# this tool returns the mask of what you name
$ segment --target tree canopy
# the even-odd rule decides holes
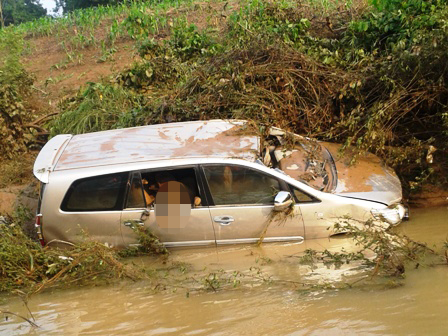
[[[23,22],[30,21],[46,15],[47,15],[47,10],[40,4],[39,0],[0,0],[0,21],[0,25],[5,26],[12,24],[19,24]]]
[[[117,4],[123,2],[123,0],[56,0],[56,8],[58,9],[62,8],[64,14],[77,9],[81,9],[90,7],[94,7],[102,5],[112,5]]]

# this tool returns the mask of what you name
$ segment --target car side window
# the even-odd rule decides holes
[[[279,182],[277,179],[261,172],[241,166],[233,165],[212,165],[202,167],[215,205],[231,205],[274,204],[275,195],[281,190]]]
[[[121,210],[128,177],[128,173],[120,173],[116,174],[111,174],[86,178],[75,181],[69,189],[60,208],[64,211],[96,211]]]
[[[293,195],[294,193],[295,201],[298,203],[315,202],[319,201],[318,200],[302,191],[299,189],[291,185],[289,185],[290,190],[291,188]]]
[[[183,190],[187,191],[188,195],[186,195],[190,202],[193,209],[194,208],[204,206],[204,199],[201,194],[197,181],[195,170],[194,168],[181,168],[177,169],[171,169],[148,171],[141,171],[141,179],[143,186],[143,192],[147,207],[153,207],[157,201],[156,197],[159,190],[163,185],[171,182],[175,182],[181,185]]]

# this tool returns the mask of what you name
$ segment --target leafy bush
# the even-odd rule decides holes
[[[149,36],[154,34],[158,34],[168,26],[167,22],[167,18],[163,16],[158,14],[158,12],[154,13],[150,13],[148,7],[143,3],[139,4],[141,5],[133,6],[129,9],[129,13],[127,17],[123,20],[121,24],[127,32],[131,38],[136,39],[148,38]]]
[[[441,166],[445,164],[441,159],[433,168],[424,158],[430,145],[436,146],[442,154],[447,151],[447,136],[446,107],[448,103],[448,70],[446,66],[448,59],[446,51],[448,44],[448,11],[445,0],[424,1],[413,0],[409,1],[378,1],[374,3],[379,11],[368,12],[362,20],[354,21],[338,45],[340,55],[348,55],[347,60],[355,61],[364,66],[358,68],[364,79],[352,87],[341,92],[340,102],[346,108],[340,121],[329,134],[335,135],[342,134],[341,140],[345,139],[363,149],[377,152],[385,158],[410,180],[427,176],[436,171],[441,172]],[[389,146],[402,146],[401,153]],[[448,182],[439,176],[438,183]],[[354,59],[353,50],[360,50]]]
[[[256,34],[262,35],[265,37],[289,44],[293,43],[300,42],[301,38],[305,36],[307,31],[310,26],[310,21],[305,17],[301,10],[301,6],[294,6],[290,5],[285,7],[280,4],[275,4],[263,1],[253,0],[243,7],[239,11],[232,14],[229,21],[230,36],[243,40]]]
[[[215,54],[220,50],[220,46],[213,41],[210,36],[203,32],[198,32],[197,27],[193,24],[189,24],[184,20],[177,20],[171,31],[171,37],[168,43],[173,53],[182,60],[184,61],[195,56],[202,55],[206,55],[204,56]]]
[[[351,22],[349,31],[346,38],[355,38],[351,45],[361,46],[368,51],[372,51],[378,49],[381,51],[400,51],[407,50],[412,52],[414,46],[420,44],[420,35],[426,33],[439,29],[446,25],[440,17],[440,12],[446,10],[446,0],[414,0],[402,1],[394,0],[390,1],[382,0],[373,0],[371,1],[377,10],[368,12],[365,15],[361,20]]]
[[[33,83],[33,78],[25,70],[19,59],[23,48],[23,36],[11,29],[4,29],[4,33],[0,35],[0,50],[3,54],[2,61],[0,61],[0,155],[7,158],[11,158],[26,151],[26,145],[33,138],[26,124],[34,118],[33,114],[27,111],[23,103],[24,99],[28,94]]]

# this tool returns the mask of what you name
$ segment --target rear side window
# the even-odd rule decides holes
[[[128,178],[128,173],[121,173],[117,174],[111,174],[82,179],[75,181],[69,189],[63,201],[61,208],[64,211],[95,211],[118,210],[122,209],[124,195]]]

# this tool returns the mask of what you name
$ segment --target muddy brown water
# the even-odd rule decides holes
[[[128,283],[105,287],[49,291],[32,297],[29,306],[39,327],[35,329],[18,317],[0,315],[0,334],[62,334],[66,335],[89,334],[136,334],[152,335],[173,334],[196,335],[270,334],[315,335],[367,335],[371,334],[392,335],[448,335],[448,265],[406,270],[406,276],[399,286],[360,285],[350,289],[331,289],[332,284],[347,280],[359,271],[353,265],[337,270],[323,267],[311,270],[297,264],[297,256],[307,248],[339,250],[343,247],[349,251],[351,243],[347,237],[337,239],[308,241],[302,244],[267,244],[260,248],[253,246],[225,247],[218,249],[197,249],[173,251],[171,258],[190,265],[183,275],[187,278],[197,278],[197,285],[205,274],[234,270],[244,272],[246,276],[236,288],[231,286],[215,291],[193,291],[181,288],[155,292],[153,287],[144,282]],[[398,230],[415,239],[440,246],[448,237],[448,207],[412,210],[412,220],[402,224]],[[8,310],[24,316],[29,316],[26,308],[18,298],[0,297],[0,310]],[[305,291],[291,281],[321,284],[317,289]],[[154,261],[141,258],[134,262],[154,266]],[[269,277],[276,281],[270,282],[262,281],[258,277]]]

